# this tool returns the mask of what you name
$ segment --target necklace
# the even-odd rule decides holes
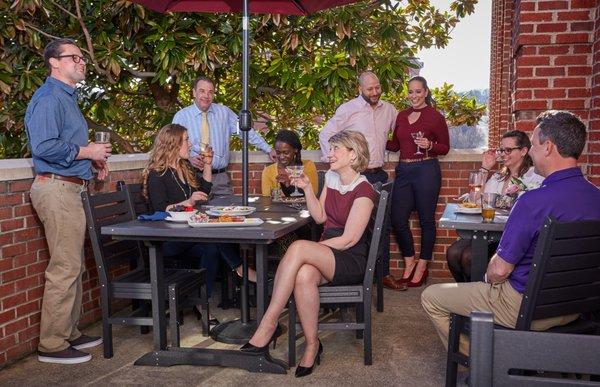
[[[341,177],[340,180],[340,186],[339,191],[342,195],[345,194],[350,191],[350,190],[354,184],[361,176],[361,174],[357,174],[355,178],[349,184],[345,185],[341,184]]]
[[[172,168],[169,168],[174,179],[176,183],[179,187],[184,195],[185,199],[188,199],[191,195],[191,187],[188,186],[188,189],[189,193],[186,193],[186,192],[179,182],[179,181],[178,177],[174,173]]]

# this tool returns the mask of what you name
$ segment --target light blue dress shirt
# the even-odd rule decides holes
[[[30,143],[34,168],[36,174],[52,173],[64,176],[78,177],[85,180],[89,180],[93,177],[91,169],[91,159],[76,160],[80,147],[88,145],[88,125],[78,106],[76,89],[52,77],[48,77],[45,82],[34,94],[27,108],[25,116],[25,125]]]
[[[229,156],[230,136],[235,135],[241,138],[241,132],[238,126],[238,116],[229,108],[221,104],[213,103],[209,106],[207,119],[209,124],[210,144],[215,154],[212,166],[215,170],[225,168],[229,165]],[[191,157],[198,155],[200,151],[201,135],[202,112],[195,103],[178,111],[173,118],[172,122],[183,126],[187,128],[189,138],[192,143],[192,147],[190,153]],[[272,149],[260,135],[255,130],[249,130],[248,135],[249,143],[268,154]]]

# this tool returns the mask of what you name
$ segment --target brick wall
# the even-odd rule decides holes
[[[493,28],[492,43],[492,71],[490,103],[490,134],[500,134],[513,128],[529,132],[533,129],[535,117],[541,112],[550,109],[569,110],[581,117],[590,128],[589,143],[580,161],[584,165],[590,180],[596,184],[600,184],[600,168],[598,123],[594,120],[598,113],[598,93],[600,89],[599,71],[598,12],[600,7],[595,0],[568,0],[549,1],[527,0],[495,0],[493,6],[492,24]]]
[[[43,293],[44,273],[49,257],[43,231],[30,203],[29,194],[32,178],[18,177],[11,181],[0,181],[0,369],[4,365],[36,350],[38,341],[41,301]],[[473,155],[469,157],[450,157],[442,163],[443,182],[437,217],[441,215],[445,203],[465,190],[467,186],[468,172],[479,166],[478,162],[463,160],[476,160],[481,156]],[[86,270],[83,280],[83,312],[81,321],[83,325],[98,321],[101,316],[98,282],[92,253],[87,245],[85,257]],[[450,278],[445,262],[445,248],[457,238],[454,231],[438,230],[438,237],[434,252],[434,260],[430,266],[432,278]],[[131,169],[115,170],[112,166],[109,180],[105,183],[91,185],[92,192],[109,191],[116,190],[116,181],[121,180],[132,183],[141,181],[139,165]],[[261,173],[265,163],[259,162],[250,165],[249,190],[250,194],[259,194]],[[402,271],[401,255],[393,237],[391,249],[392,256],[391,269],[392,274],[400,275]],[[236,193],[241,193],[241,164],[231,164],[232,179]],[[413,216],[411,223],[415,236],[417,251],[420,240],[417,217]],[[392,177],[395,162],[388,162],[386,168]],[[318,163],[318,170],[325,170],[325,164]]]

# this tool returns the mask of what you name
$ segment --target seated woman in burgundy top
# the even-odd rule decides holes
[[[437,157],[449,153],[449,135],[445,117],[432,106],[433,102],[425,78],[417,76],[408,81],[408,98],[412,107],[399,112],[392,140],[388,141],[386,148],[391,151],[400,151],[400,161],[395,170],[395,180],[392,197],[392,210],[391,215],[392,223],[396,230],[398,244],[405,261],[404,276],[398,281],[410,287],[418,287],[424,283],[428,275],[427,264],[432,258],[436,232],[435,215],[441,184],[441,172]],[[409,224],[409,219],[413,209],[418,212],[421,230],[421,239],[420,260],[416,262],[413,238]],[[405,285],[402,290],[407,290]]]
[[[353,131],[342,131],[331,137],[329,154],[330,168],[326,175],[325,188],[318,199],[308,178],[304,175],[297,179],[293,179],[292,183],[305,191],[307,206],[311,216],[319,224],[325,223],[323,235],[319,242],[304,240],[295,241],[288,249],[277,269],[271,302],[256,332],[249,342],[240,349],[245,352],[266,353],[277,325],[278,319],[293,291],[306,342],[306,348],[296,372],[297,378],[311,373],[315,362],[320,356],[323,347],[318,339],[317,327],[319,306],[318,286],[326,283],[341,284],[353,284],[360,283],[364,277],[368,251],[368,236],[366,230],[374,204],[375,193],[371,185],[360,173],[367,167],[369,159],[368,146],[363,134]]]

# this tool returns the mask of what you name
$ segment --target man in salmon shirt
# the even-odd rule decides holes
[[[362,173],[372,185],[377,182],[387,183],[388,175],[383,168],[386,144],[389,134],[394,129],[398,111],[393,105],[380,99],[382,91],[379,79],[374,73],[368,71],[360,74],[358,78],[359,86],[359,96],[339,106],[334,115],[324,126],[319,135],[319,139],[322,152],[322,161],[328,162],[329,140],[334,134],[344,130],[350,130],[362,133],[367,140],[370,156],[368,168]],[[384,232],[382,258],[383,270],[383,283],[385,287],[395,290],[406,290],[405,286],[396,280],[389,272],[389,227]]]

